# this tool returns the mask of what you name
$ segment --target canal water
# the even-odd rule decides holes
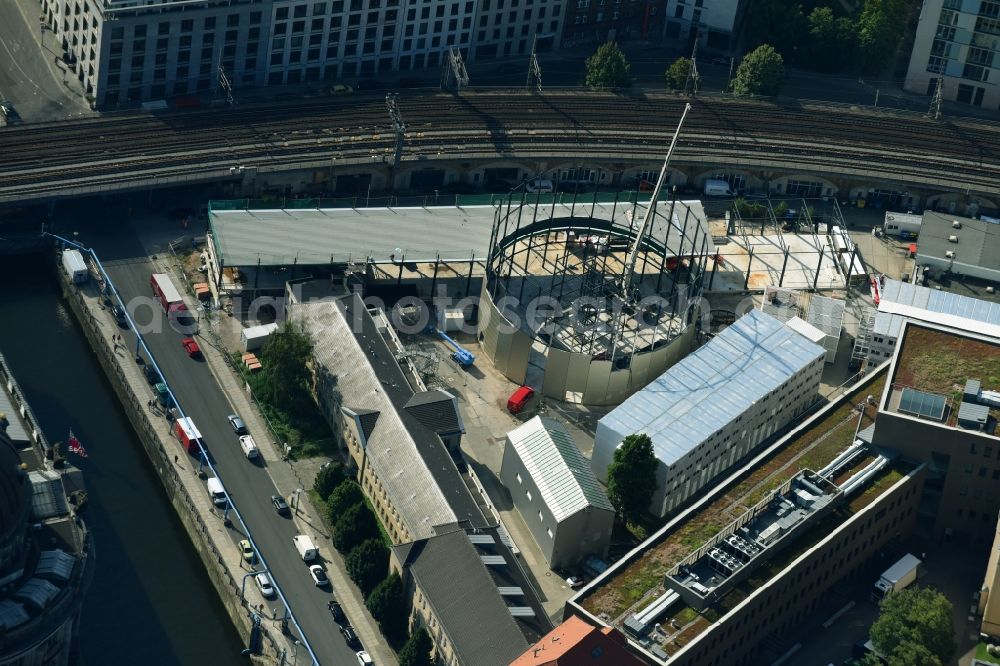
[[[84,602],[80,638],[83,666],[142,664],[209,664],[223,666],[249,663],[240,654],[243,645],[218,599],[201,563],[111,388],[68,307],[63,303],[58,283],[47,265],[48,255],[0,258],[0,346],[50,442],[65,440],[71,427],[89,456],[75,461],[84,473],[90,502],[84,516],[95,541],[98,568]]]

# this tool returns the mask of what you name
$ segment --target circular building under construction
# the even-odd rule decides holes
[[[529,366],[543,368],[542,393],[555,399],[592,405],[617,404],[656,377],[690,350],[704,282],[713,270],[717,255],[700,201],[661,200],[657,202],[618,199],[601,202],[576,200],[568,204],[541,203],[538,196],[513,196],[496,210],[480,304],[479,338],[483,353],[512,381],[526,383]]]

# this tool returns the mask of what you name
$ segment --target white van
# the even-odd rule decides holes
[[[296,534],[293,538],[293,542],[303,561],[309,562],[315,560],[318,554],[318,550],[312,540],[308,535]]]
[[[554,186],[552,181],[548,179],[539,178],[535,178],[525,182],[525,187],[527,193],[552,193],[554,190]]]
[[[251,435],[244,435],[239,438],[241,448],[247,459],[252,460],[256,459],[259,455],[259,451]]]
[[[731,188],[728,182],[724,180],[714,179],[705,180],[704,189],[704,195],[708,197],[717,196],[735,196],[736,194]]]
[[[206,486],[214,504],[220,507],[225,507],[227,503],[226,494],[223,484],[216,476],[211,478],[207,479]]]

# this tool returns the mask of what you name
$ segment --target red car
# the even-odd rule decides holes
[[[201,351],[196,341],[193,338],[187,337],[182,339],[182,344],[189,357],[196,358],[201,355]]]
[[[522,410],[534,394],[534,389],[528,386],[520,386],[510,397],[506,406],[511,414],[517,414]]]

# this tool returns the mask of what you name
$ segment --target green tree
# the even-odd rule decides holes
[[[731,84],[732,92],[738,96],[754,95],[775,96],[780,91],[784,77],[784,62],[782,56],[773,49],[770,45],[764,44],[748,54],[742,60]]]
[[[315,491],[323,501],[327,501],[331,494],[346,478],[343,469],[343,465],[338,462],[331,462],[322,467],[315,477],[313,487]]]
[[[691,69],[691,62],[689,58],[680,57],[673,62],[665,72],[665,76],[667,87],[672,90],[685,90],[688,83],[688,79]]]
[[[348,573],[364,595],[369,594],[386,575],[388,570],[389,552],[380,538],[366,539],[352,550],[346,559],[346,567]]]
[[[856,46],[856,36],[853,24],[849,18],[835,18],[831,7],[815,7],[807,18],[809,39],[804,46],[805,50],[804,56],[808,64],[815,69],[828,72],[849,70],[854,66]]]
[[[951,660],[957,648],[952,616],[952,606],[944,596],[932,588],[911,587],[893,594],[881,604],[879,617],[872,626],[870,633],[873,644],[878,652],[889,661],[890,666],[938,666]]]
[[[410,636],[398,654],[399,666],[432,666],[433,662],[431,658],[431,653],[433,649],[433,643],[430,637],[424,629],[420,628]]]
[[[393,572],[376,586],[366,597],[366,606],[374,618],[378,622],[383,633],[392,645],[397,646],[405,640],[407,612],[403,592],[403,586],[398,573]]]
[[[607,489],[609,499],[622,519],[630,523],[636,523],[647,509],[657,485],[655,476],[658,463],[654,453],[651,438],[643,432],[627,436],[614,453],[613,460],[608,469],[607,480]]]
[[[363,504],[364,500],[363,492],[358,484],[351,479],[344,479],[330,494],[327,500],[327,515],[331,524],[335,524],[342,514],[343,514],[350,508],[358,504]]]
[[[312,356],[312,343],[301,327],[289,320],[269,337],[262,350],[264,381],[257,383],[258,391],[264,393],[259,397],[290,413],[301,413],[304,399],[313,402],[309,390],[311,376],[308,364]]]
[[[585,85],[596,88],[627,88],[631,86],[630,71],[630,65],[627,61],[624,54],[615,42],[607,42],[599,47],[596,52],[587,59],[585,64],[586,70]]]
[[[364,502],[352,506],[342,513],[334,525],[333,542],[338,551],[344,554],[350,553],[354,548],[367,539],[381,538],[375,517]]]
[[[745,46],[749,51],[763,44],[779,44],[778,50],[785,56],[791,55],[796,49],[804,46],[804,39],[808,29],[808,25],[801,4],[792,4],[789,0],[750,0],[750,5],[745,14],[745,22],[743,32],[746,41]]]
[[[879,73],[891,65],[905,27],[908,8],[906,0],[866,0],[856,25],[857,33],[857,42],[863,67],[868,73]]]

